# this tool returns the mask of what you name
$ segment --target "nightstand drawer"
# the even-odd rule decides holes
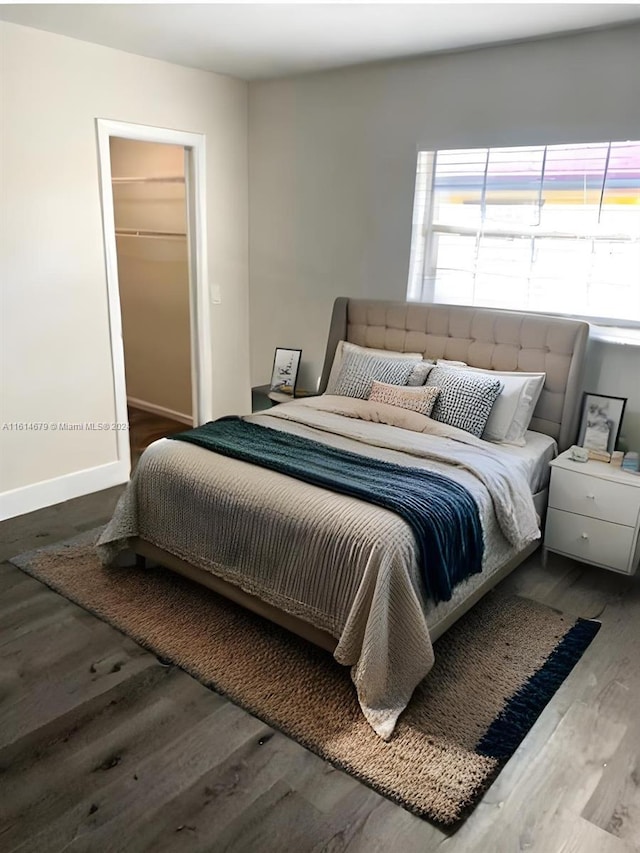
[[[640,489],[633,486],[601,479],[585,474],[558,469],[552,472],[549,496],[550,507],[624,525],[635,527],[640,507]]]
[[[555,509],[549,509],[547,514],[544,545],[549,549],[560,552],[584,561],[596,563],[620,571],[627,572],[634,538],[634,528],[581,516]]]

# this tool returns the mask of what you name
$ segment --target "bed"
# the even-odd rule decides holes
[[[334,305],[318,397],[293,401],[245,418],[245,429],[266,428],[292,442],[309,440],[335,453],[346,452],[430,476],[439,474],[472,497],[481,521],[483,542],[482,570],[457,584],[448,600],[432,600],[426,592],[414,535],[404,519],[387,508],[271,470],[187,442],[164,439],[148,447],[98,544],[102,562],[113,562],[127,549],[187,576],[330,651],[338,663],[349,666],[362,711],[374,730],[383,738],[389,738],[414,689],[433,665],[432,643],[489,590],[532,553],[539,544],[539,523],[546,505],[549,459],[572,443],[576,435],[582,369],[589,325],[568,319],[487,309],[339,298]],[[486,372],[513,371],[544,373],[542,389],[522,448],[493,444],[420,414],[327,392],[341,341],[371,350],[418,354],[425,359],[455,362]]]

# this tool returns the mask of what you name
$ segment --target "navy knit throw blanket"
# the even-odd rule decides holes
[[[409,524],[415,536],[421,566],[428,597],[436,603],[449,600],[456,585],[469,576],[482,571],[483,537],[478,507],[470,493],[456,482],[434,472],[398,465],[329,446],[309,439],[265,427],[236,418],[226,418],[171,436],[172,439],[191,443],[223,455],[245,461],[339,493],[356,497],[395,512]]]

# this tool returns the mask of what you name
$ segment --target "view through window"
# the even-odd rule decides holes
[[[418,159],[408,299],[568,314],[629,324],[640,324],[640,141],[614,142],[420,152]]]

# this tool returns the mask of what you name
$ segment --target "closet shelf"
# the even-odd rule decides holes
[[[186,232],[155,231],[140,229],[131,229],[117,228],[115,231],[116,236],[144,237],[159,238],[185,239],[187,236]]]
[[[185,180],[184,176],[166,176],[162,177],[112,177],[112,184],[148,183],[180,183],[184,184]]]

